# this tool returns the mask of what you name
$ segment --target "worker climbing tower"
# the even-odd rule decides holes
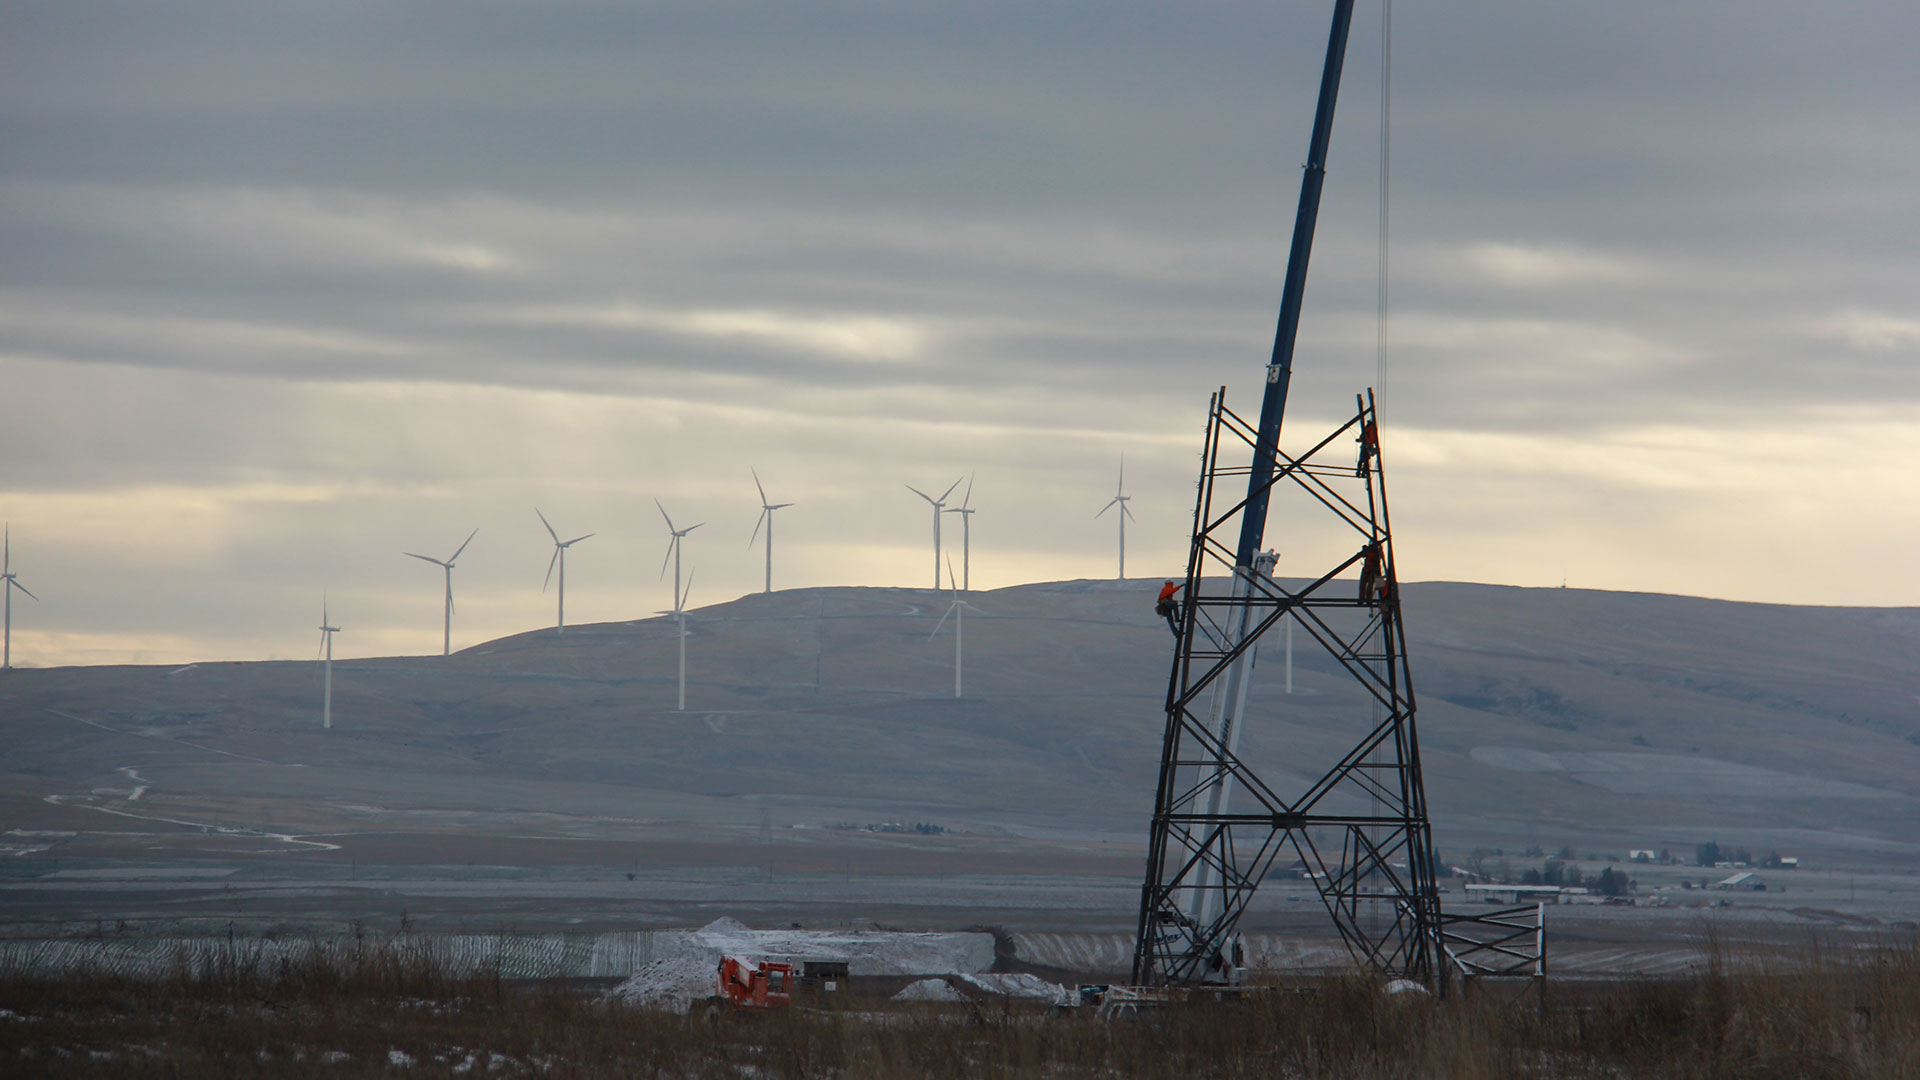
[[[1371,394],[1359,398],[1354,415],[1296,455],[1280,449],[1281,426],[1353,2],[1337,0],[1283,291],[1279,323],[1257,424],[1228,409],[1223,390],[1211,399],[1165,724],[1132,979],[1138,985],[1191,985],[1232,982],[1246,961],[1237,928],[1262,880],[1278,869],[1311,879],[1354,957],[1374,968],[1432,983],[1441,977],[1444,941],[1420,762],[1377,420]],[[1253,678],[1263,636],[1285,621],[1303,631],[1323,670],[1348,678],[1344,693],[1329,692],[1309,707],[1255,699]],[[1263,551],[1268,515],[1277,498],[1288,507],[1287,546],[1319,560],[1305,575],[1276,576],[1277,554]]]

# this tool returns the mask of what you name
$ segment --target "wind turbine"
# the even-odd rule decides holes
[[[565,557],[567,548],[595,534],[587,534],[565,542],[559,541],[556,533],[540,511],[535,507],[537,514],[555,543],[555,553],[550,562],[547,578],[543,583],[543,591],[552,581],[556,563],[559,570],[558,606],[556,630],[558,634],[564,632]]]
[[[402,553],[443,567],[446,581],[445,591],[443,645],[443,656],[450,656],[450,623],[454,608],[453,595],[451,589],[451,573],[457,559],[478,532],[477,527],[452,555],[444,561],[427,556],[409,552]]]
[[[697,523],[684,529],[677,529],[656,497],[656,504],[669,527],[671,535],[669,552],[663,562],[661,576],[664,577],[667,562],[672,561],[675,577],[674,593],[675,599],[675,611],[681,608],[683,598],[681,588],[681,550],[684,537],[705,523]]]
[[[331,729],[331,690],[332,634],[339,632],[340,628],[332,625],[328,617],[326,604],[323,596],[323,620],[319,628],[322,633],[322,648],[324,652],[323,729]]]
[[[751,470],[762,501],[762,512],[749,543],[749,549],[758,535],[761,523],[765,524],[768,537],[766,545],[766,564],[765,593],[771,594],[772,544],[773,523],[772,516],[774,511],[794,505],[790,503],[782,504],[771,504],[767,502],[764,489],[757,477],[757,471]]]
[[[960,514],[963,527],[963,562],[961,574],[961,584],[963,591],[970,591],[970,517],[976,510],[970,507],[970,497],[973,478],[971,473],[968,478],[968,487],[963,496],[963,505],[958,508],[948,508],[944,512]]]
[[[686,673],[686,640],[687,636],[684,602],[690,591],[694,572],[690,571],[687,580],[685,592],[677,596],[675,607],[669,611],[660,611],[655,614],[673,615],[676,621],[677,637],[679,641],[677,711],[685,711]]]
[[[930,496],[909,485],[903,485],[930,504],[933,512],[934,563],[933,588],[937,590],[939,586],[939,574],[941,562],[941,514],[944,508],[944,501],[963,478],[959,478],[937,499]]]
[[[0,664],[0,668],[10,669],[11,607],[12,590],[17,589],[31,598],[37,600],[35,595],[17,580],[17,575],[10,570],[10,523],[4,529],[4,540],[0,542],[4,549],[0,557],[0,590],[5,592],[4,606],[5,610],[4,631],[4,662]]]
[[[929,636],[929,641],[936,637],[949,615],[954,618],[955,627],[954,698],[962,698],[963,656],[962,648],[964,611],[973,607],[961,598],[958,586],[954,581],[952,567],[949,559],[948,570],[950,583],[953,587],[953,599],[933,631]]]
[[[1096,515],[1096,519],[1115,506],[1119,506],[1121,512],[1117,516],[1119,537],[1118,544],[1118,579],[1125,580],[1125,527],[1127,520],[1134,517],[1127,505],[1131,497],[1124,494],[1124,455],[1122,455],[1115,497]]]

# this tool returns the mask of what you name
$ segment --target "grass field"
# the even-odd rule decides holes
[[[510,983],[491,973],[451,970],[426,946],[368,939],[269,961],[238,943],[226,961],[147,981],[78,972],[54,978],[0,974],[0,1074],[27,1076],[622,1076],[691,1078],[1068,1077],[1895,1077],[1920,1075],[1920,949],[1910,940],[1839,952],[1812,946],[1790,953],[1729,956],[1710,946],[1703,975],[1681,979],[1555,983],[1543,996],[1503,988],[1453,994],[1443,1001],[1417,994],[1385,995],[1371,979],[1335,978],[1229,1005],[1184,1008],[1117,1022],[998,1001],[938,1006],[850,1000],[839,1010],[728,1018],[716,1026],[611,1003],[574,983]]]

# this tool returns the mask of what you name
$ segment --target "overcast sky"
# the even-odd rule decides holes
[[[0,2],[0,513],[11,525],[13,568],[40,600],[15,599],[16,664],[312,657],[324,589],[348,656],[439,651],[440,571],[400,552],[445,556],[479,528],[456,572],[456,648],[553,621],[541,508],[565,537],[594,531],[569,557],[569,622],[632,619],[671,606],[657,498],[685,525],[696,607],[759,588],[754,467],[779,511],[774,585],[929,585],[930,512],[904,485],[936,491],[972,473],[974,587],[1115,573],[1113,515],[1095,520],[1127,456],[1130,575],[1179,572],[1207,393],[1255,410],[1275,317],[1331,3],[402,3]],[[1920,256],[1920,6],[1906,0],[1436,4],[1401,1],[1393,24],[1391,355],[1383,416],[1402,577],[1654,591],[1797,603],[1920,605]],[[1375,377],[1381,4],[1362,2],[1356,15],[1288,417],[1296,440],[1336,422]]]

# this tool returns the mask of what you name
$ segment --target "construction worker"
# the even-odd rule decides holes
[[[1177,638],[1181,635],[1178,623],[1178,605],[1174,598],[1185,584],[1166,579],[1159,593],[1154,612],[1166,620],[1172,633]]]
[[[1375,420],[1369,419],[1364,422],[1358,439],[1360,446],[1358,463],[1356,469],[1356,476],[1363,477],[1367,475],[1370,461],[1378,453],[1378,435]]]
[[[1382,553],[1378,541],[1369,544],[1363,553],[1363,562],[1359,583],[1358,598],[1361,603],[1372,603],[1382,583]]]

